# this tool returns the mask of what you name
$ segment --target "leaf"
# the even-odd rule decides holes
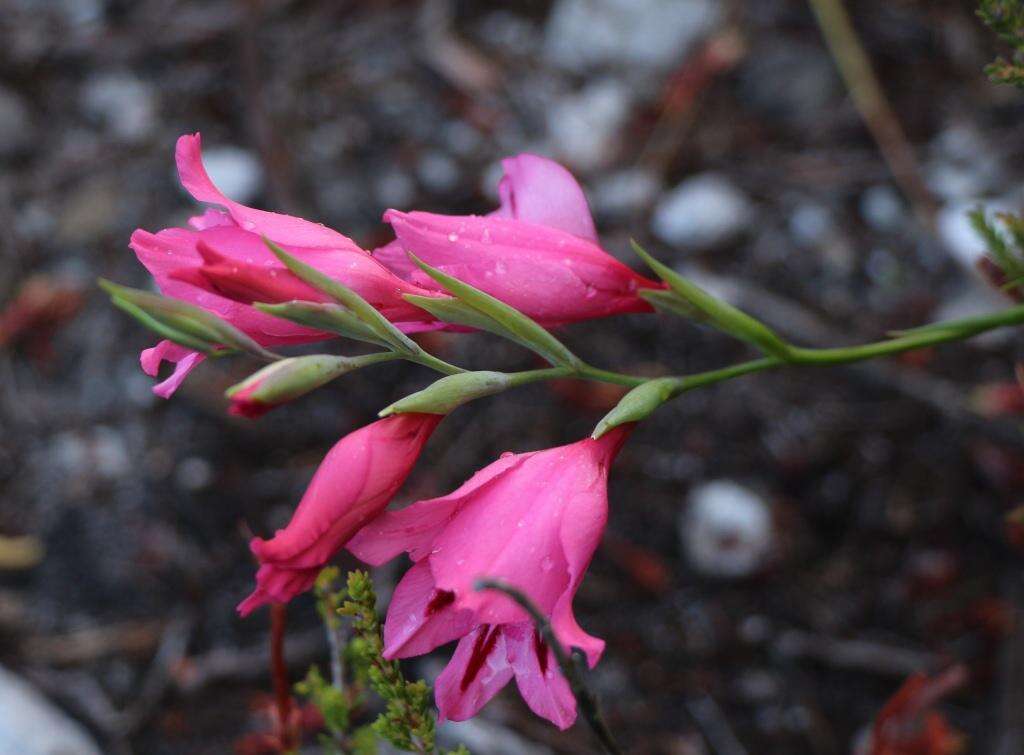
[[[254,303],[253,307],[266,314],[320,330],[331,332],[360,341],[391,348],[392,344],[379,336],[366,324],[344,307],[336,304],[297,301],[276,304]]]
[[[786,359],[789,353],[789,346],[764,324],[730,304],[711,295],[695,284],[654,258],[634,240],[631,244],[635,252],[670,288],[684,302],[702,315],[706,322],[735,337],[753,344],[765,352]],[[651,297],[649,292],[641,292],[645,299],[658,299],[657,295]],[[660,303],[665,306],[663,296]]]
[[[294,274],[309,285],[326,294],[347,308],[372,331],[375,336],[383,340],[396,350],[405,353],[417,353],[421,350],[415,343],[399,330],[380,312],[353,290],[288,253],[264,236],[263,241],[276,257]]]
[[[265,349],[248,335],[216,315],[198,306],[150,292],[119,285],[101,278],[98,283],[111,297],[114,304],[134,316],[149,327],[179,343],[181,338],[195,342],[205,342],[204,352],[209,353],[219,344],[250,353],[265,359],[275,359],[279,357]],[[170,338],[172,333],[178,338]]]
[[[504,302],[429,265],[410,253],[409,258],[432,278],[460,301],[498,325],[505,336],[537,353],[554,366],[575,366],[580,364],[579,359],[553,335],[529,317]],[[429,307],[418,300],[412,302],[430,311]]]

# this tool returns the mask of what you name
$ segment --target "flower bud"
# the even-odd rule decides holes
[[[394,357],[390,354],[382,353],[355,357],[327,355],[312,355],[283,359],[267,366],[227,390],[226,394],[231,400],[230,414],[252,418],[259,417],[275,407],[305,394],[348,372],[373,363]]]
[[[624,424],[643,420],[666,401],[672,398],[679,383],[678,378],[660,378],[646,381],[628,392],[619,402],[597,425],[592,435],[594,439],[600,438],[611,429]]]
[[[385,408],[379,414],[383,417],[393,414],[414,412],[445,415],[461,405],[474,399],[498,393],[511,386],[511,377],[503,372],[485,371],[461,373],[444,377],[422,390],[405,397]]]

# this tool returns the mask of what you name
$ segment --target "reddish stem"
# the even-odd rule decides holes
[[[278,723],[278,734],[283,750],[290,751],[297,746],[295,732],[291,721],[292,706],[291,687],[284,655],[284,640],[286,625],[287,610],[285,604],[271,604],[271,661],[274,690],[276,700]]]

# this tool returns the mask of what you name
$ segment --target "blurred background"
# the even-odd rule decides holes
[[[585,184],[605,248],[633,266],[629,237],[806,346],[879,339],[886,331],[1000,306],[970,269],[981,247],[963,216],[976,203],[1017,208],[1023,147],[1022,94],[987,82],[980,69],[1002,49],[965,0],[850,1],[852,18],[915,155],[921,183],[909,203],[848,95],[807,5],[799,0],[520,0],[207,0],[0,0],[0,659],[0,753],[223,753],[264,724],[255,711],[268,691],[266,611],[241,622],[233,609],[253,585],[246,537],[281,526],[331,443],[431,377],[423,369],[393,364],[352,375],[255,422],[226,416],[223,390],[258,367],[243,358],[203,364],[170,402],[152,396],[137,353],[157,340],[108,304],[93,283],[98,275],[141,287],[148,279],[126,245],[132,229],[181,225],[196,208],[175,181],[172,146],[178,134],[202,131],[207,167],[221,189],[238,201],[324,221],[370,249],[391,239],[379,217],[387,206],[466,214],[494,207],[501,157],[529,149],[563,161]],[[1005,333],[876,365],[756,375],[691,394],[665,407],[635,433],[613,470],[610,529],[575,603],[584,628],[609,642],[606,656],[590,678],[629,752],[681,755],[846,753],[909,674],[965,664],[970,680],[941,707],[972,753],[1024,753],[1024,595],[1020,554],[1004,521],[1024,493],[1024,441],[1014,417],[1023,404],[1010,382],[1019,345]],[[569,383],[527,387],[459,409],[436,433],[399,502],[447,491],[503,450],[528,450],[580,439],[619,396],[606,386]],[[653,375],[715,368],[750,356],[746,348],[678,319],[640,315],[573,326],[561,333],[572,347],[599,366]],[[582,724],[561,734],[505,690],[476,721],[449,730],[478,753],[588,753],[594,748]],[[424,345],[465,366],[520,370],[534,364],[526,353],[485,336],[432,336]],[[293,602],[288,653],[296,679],[328,652],[311,600]],[[448,651],[408,668],[432,681]],[[404,565],[376,573],[384,597]]]

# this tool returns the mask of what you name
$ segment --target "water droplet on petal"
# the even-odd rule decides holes
[[[453,243],[457,241],[458,241],[459,235],[453,232],[449,233],[447,237],[449,241]]]
[[[488,244],[492,241],[490,229],[489,228],[485,228],[482,233],[481,238],[482,242]]]
[[[246,230],[251,231],[255,229],[256,225],[253,221],[243,221],[242,227]]]
[[[499,458],[508,458],[514,455],[514,453],[510,451],[505,451],[500,454]]]
[[[590,299],[594,298],[597,294],[597,290],[595,287],[588,285],[585,292],[585,298]]]
[[[540,565],[542,570],[545,572],[549,572],[553,568],[554,564],[553,559],[549,556],[545,556],[542,560]]]

